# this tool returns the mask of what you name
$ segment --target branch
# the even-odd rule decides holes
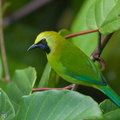
[[[112,36],[113,34],[112,32],[111,34],[105,35],[101,41],[101,48],[100,49],[102,50],[99,50],[99,48],[100,47],[95,48],[95,49],[92,53],[90,57],[91,60],[94,61],[100,56],[104,48]],[[99,51],[101,52],[97,52]],[[99,55],[97,54],[99,53]]]
[[[4,26],[7,26],[18,20],[19,20],[33,12],[39,8],[43,6],[52,1],[54,0],[33,0],[30,2],[29,3],[18,10],[10,16],[6,17],[3,19],[4,23]]]
[[[32,92],[41,91],[49,90],[53,89],[58,90],[68,89],[71,90],[75,84],[70,84],[70,85],[63,88],[36,88],[32,89]]]
[[[1,0],[0,1],[0,46],[1,50],[2,58],[3,65],[5,74],[5,78],[8,83],[10,82],[10,77],[8,69],[7,61],[5,48],[3,35],[3,31],[2,28],[3,28],[2,24],[3,26],[2,21],[2,5]]]
[[[74,33],[64,36],[64,38],[67,38],[65,39],[69,38],[81,35],[90,33],[98,31],[98,29],[94,30],[89,30],[80,32]]]

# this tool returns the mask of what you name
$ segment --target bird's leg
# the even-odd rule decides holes
[[[102,68],[101,66],[101,70],[102,72],[105,68],[105,61],[101,58],[100,57],[96,60],[101,64]]]
[[[79,85],[75,84],[74,83],[71,90],[73,91],[77,91],[77,90],[79,87]]]
[[[102,72],[105,68],[105,63],[103,59],[101,57],[100,59],[101,50],[102,52],[101,43],[101,34],[98,30],[98,46],[96,51],[96,55],[92,57],[96,57],[95,58],[101,65],[102,66],[101,70]]]
[[[96,61],[100,56],[101,52],[101,34],[98,30],[98,43],[97,47],[94,51],[90,57],[90,58],[92,61]]]
[[[96,52],[96,53],[93,57],[100,63],[102,67],[101,70],[102,72],[105,68],[105,63],[103,59],[101,57],[100,59],[101,50],[102,52],[101,43],[101,34],[98,30],[98,46]]]
[[[92,61],[96,61],[96,60],[100,63],[102,67],[101,70],[103,71],[105,68],[105,63],[103,59],[101,58],[100,57],[103,47],[102,49],[101,37],[101,34],[98,30],[98,45],[96,49],[94,51],[90,57],[90,58]]]

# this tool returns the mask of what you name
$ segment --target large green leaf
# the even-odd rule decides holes
[[[103,119],[101,120],[119,120],[120,118],[120,113],[119,115],[120,111],[120,110],[118,106],[114,104],[111,100],[107,99],[108,100],[104,100],[101,104],[100,102],[100,107],[103,112]]]
[[[6,79],[0,79],[0,88],[3,88],[1,89],[5,91],[6,90],[6,86],[9,84],[4,80]]]
[[[12,120],[15,115],[15,111],[12,104],[11,103],[8,97],[5,92],[1,89],[0,90],[0,119],[2,120],[2,118],[6,120]]]
[[[75,120],[92,119],[101,118],[102,113],[98,105],[91,97],[80,94],[80,93],[68,90],[48,90],[50,91],[37,92],[33,94],[28,96],[24,96],[22,99],[20,108],[16,117],[16,120]]]
[[[30,67],[25,69],[20,70],[16,70],[13,78],[11,83],[7,86],[7,93],[11,101],[14,106],[15,110],[17,111],[19,107],[19,103],[22,96],[30,94],[34,85],[36,78],[36,72],[34,68]]]
[[[87,26],[92,29],[98,29],[99,27],[100,32],[104,34],[108,34],[113,32],[119,29],[120,29],[120,6],[119,8],[120,4],[120,0],[94,0],[93,4],[91,6],[88,10],[87,17]]]
[[[116,110],[109,112],[103,115],[103,119],[101,120],[119,120],[120,118],[120,109],[116,109]]]
[[[110,99],[108,99],[104,100],[101,104],[100,102],[100,107],[104,114],[111,111],[118,109],[118,106],[111,101]]]
[[[83,35],[82,35],[75,37],[72,38],[72,42],[77,46],[89,56],[90,56],[93,51],[95,48],[97,44],[97,32],[93,33],[91,33]],[[85,0],[83,4],[82,5],[82,6],[79,11],[74,21],[73,22],[71,29],[71,32],[74,33],[87,30],[89,29],[86,25],[86,17],[88,10],[90,6],[94,1],[92,0]]]

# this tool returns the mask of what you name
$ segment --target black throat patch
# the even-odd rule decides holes
[[[40,48],[41,49],[47,53],[48,55],[50,53],[50,49],[48,45],[47,46],[47,42],[45,38],[43,39],[38,43],[37,43]]]

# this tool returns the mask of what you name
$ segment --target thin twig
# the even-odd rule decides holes
[[[98,57],[100,57],[101,51],[101,34],[98,30]]]
[[[111,34],[105,35],[101,41],[101,51],[99,55],[100,56],[104,48],[112,36],[113,34],[112,32]],[[98,47],[96,48],[95,49],[92,53],[90,57],[91,60],[94,61],[96,60],[96,56],[98,56]]]
[[[98,31],[98,29],[94,30],[89,30],[80,32],[74,33],[64,36],[64,38],[67,38],[65,39],[69,38],[81,35],[91,33]]]
[[[7,26],[13,23],[18,20],[19,20],[33,12],[39,8],[47,4],[52,1],[54,0],[33,0],[29,2],[29,3],[18,10],[10,16],[5,17],[3,20],[4,26]]]
[[[3,31],[2,27],[3,29],[2,18],[2,5],[1,0],[0,1],[0,46],[1,50],[2,58],[3,65],[5,74],[5,78],[8,83],[10,82],[10,77],[8,69],[7,61],[5,48],[3,35]]]
[[[70,84],[70,85],[63,88],[36,88],[32,89],[32,92],[40,91],[51,90],[53,89],[58,90],[68,89],[71,90],[73,88],[74,84]]]

